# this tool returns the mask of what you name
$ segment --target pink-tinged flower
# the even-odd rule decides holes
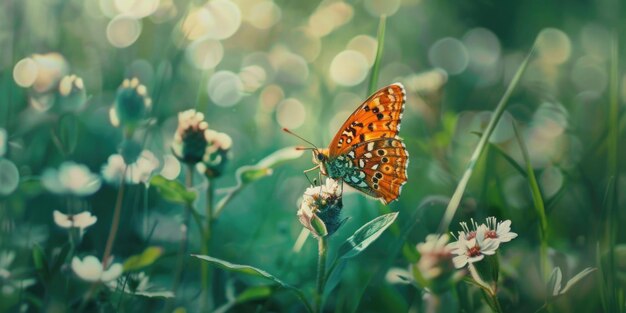
[[[297,213],[300,223],[312,233],[316,237],[324,237],[332,234],[340,227],[343,222],[340,218],[340,212],[342,208],[342,197],[340,188],[337,182],[332,179],[327,179],[324,185],[307,188],[303,196],[303,200]]]
[[[487,255],[494,255],[499,246],[499,241],[488,238],[485,237],[485,232],[480,229],[476,233],[475,237],[468,239],[464,237],[459,237],[458,241],[449,244],[448,246],[452,249],[451,252],[456,255],[453,259],[454,266],[457,268],[462,268],[469,264],[480,261]]]
[[[427,235],[425,242],[417,244],[417,249],[420,254],[420,258],[417,264],[417,267],[423,277],[429,280],[435,279],[452,268],[452,248],[448,245],[449,237],[447,234],[441,235],[435,234]]]
[[[82,259],[75,257],[72,259],[71,268],[78,277],[87,282],[102,282],[106,283],[116,279],[122,274],[123,270],[122,264],[116,263],[110,265],[104,270],[102,264],[96,256],[87,256]]]
[[[496,240],[500,243],[508,242],[517,237],[517,233],[511,232],[511,221],[507,220],[498,222],[495,217],[489,217],[486,219],[487,225],[483,224],[479,226],[485,234],[485,238]]]

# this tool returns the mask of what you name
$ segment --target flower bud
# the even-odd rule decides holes
[[[121,125],[133,129],[147,117],[151,107],[151,100],[148,95],[146,87],[140,83],[136,77],[131,79],[125,79],[117,91],[115,103],[110,114],[111,121],[114,126],[118,126]]]
[[[174,140],[172,144],[172,149],[175,156],[182,162],[189,164],[196,164],[204,160],[209,146],[210,134],[208,128],[208,124],[204,119],[204,114],[203,114],[192,109],[178,113],[178,127],[174,135]]]
[[[203,160],[204,169],[202,170],[208,178],[215,178],[221,176],[230,158],[230,150],[232,146],[232,140],[230,136],[224,133],[217,132],[212,130],[207,130],[207,136],[209,139],[210,145],[208,148]]]
[[[75,75],[69,75],[62,78],[59,84],[60,106],[63,111],[76,111],[81,110],[84,106],[87,99],[82,78],[78,77]]]

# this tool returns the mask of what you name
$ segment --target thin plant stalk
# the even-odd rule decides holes
[[[548,224],[543,197],[531,163],[528,150],[521,136],[515,123],[513,123],[513,128],[525,162],[526,166],[527,179],[530,187],[535,208],[540,221],[540,270],[542,278],[546,281],[549,279],[549,268],[547,252],[548,244]]]
[[[210,249],[210,243],[212,235],[213,213],[214,185],[209,178],[206,196],[206,205],[205,209],[206,221],[204,232],[201,229],[203,241],[201,245],[201,250],[203,255],[209,255]],[[213,305],[212,296],[212,284],[211,282],[212,272],[208,262],[201,262],[201,278],[202,285],[201,306],[201,310],[204,312],[210,311]]]
[[[179,246],[179,250],[177,254],[176,269],[175,267],[172,286],[172,291],[175,295],[181,282],[182,278],[182,274],[184,267],[185,253],[187,249],[188,241],[188,223],[191,212],[193,210],[192,205],[188,203],[185,208],[182,231],[182,237]],[[192,187],[193,181],[193,174],[194,170],[192,165],[187,165],[187,174],[185,179],[186,185],[188,189]],[[175,298],[172,298],[169,302],[166,308],[165,312],[170,312]]]
[[[320,237],[318,240],[318,259],[317,276],[316,301],[316,312],[322,312],[323,301],[324,289],[326,277],[326,270],[327,248],[327,241],[326,237]]]
[[[384,46],[384,41],[386,21],[386,15],[381,15],[380,19],[377,36],[377,49],[375,59],[370,76],[368,87],[368,95],[373,93],[376,89],[379,74],[379,70]]]
[[[113,248],[119,226],[121,211],[123,200],[125,188],[125,182],[128,166],[125,166],[118,191],[114,213],[112,222],[108,238],[102,260],[102,264],[103,270],[107,268],[109,259]]]

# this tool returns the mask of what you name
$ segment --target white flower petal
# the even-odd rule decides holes
[[[111,265],[107,270],[102,273],[101,277],[101,281],[106,282],[108,282],[116,279],[122,274],[123,270],[123,266],[118,263],[114,263],[116,264]]]
[[[457,268],[461,268],[468,264],[468,257],[465,255],[460,255],[453,258],[453,263],[456,269]]]
[[[72,227],[72,222],[67,215],[64,214],[57,210],[53,211],[53,217],[56,224],[60,227],[64,228],[68,228]]]
[[[78,277],[86,281],[91,282],[96,282],[100,280],[102,273],[102,265],[98,259],[94,256],[86,256],[82,261],[77,257],[73,257],[71,265],[72,269]]]
[[[73,220],[74,218],[74,227],[78,227],[79,228],[84,229],[91,226],[96,223],[97,219],[97,217],[93,216],[90,212],[86,211],[81,213],[74,215]]]

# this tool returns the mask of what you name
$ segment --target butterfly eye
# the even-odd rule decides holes
[[[317,156],[316,156],[319,161],[324,161],[325,157],[324,154],[320,153],[318,153]]]

